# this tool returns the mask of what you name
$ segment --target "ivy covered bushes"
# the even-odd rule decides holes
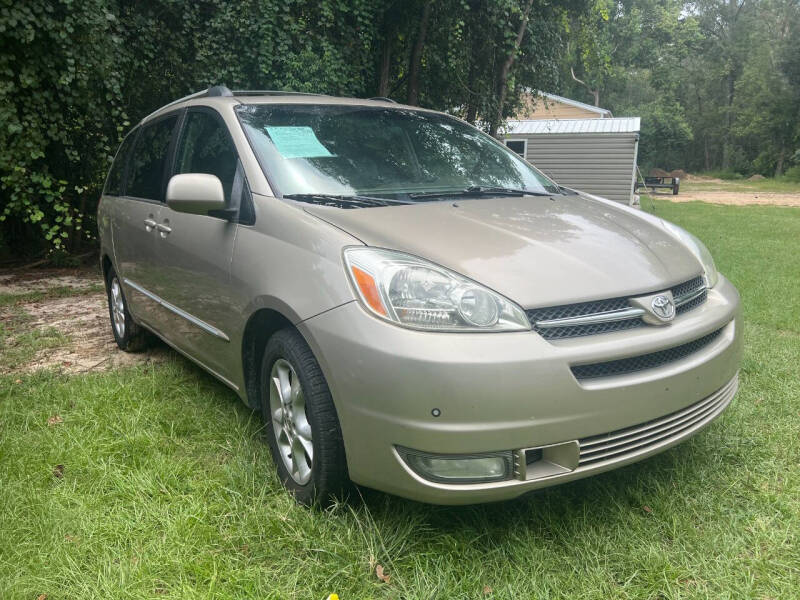
[[[85,220],[103,178],[109,156],[115,149],[121,132],[128,126],[122,100],[123,79],[115,59],[122,41],[118,33],[117,19],[104,0],[55,3],[44,0],[30,0],[23,3],[6,1],[0,12],[0,177],[2,241],[13,251],[19,250],[18,243],[34,249],[51,248],[57,249],[76,248],[93,235]]]
[[[459,111],[464,118],[487,120],[492,128],[512,111],[523,87],[553,88],[558,74],[557,58],[565,46],[568,15],[584,9],[584,0],[553,4],[542,0],[246,0],[237,3],[226,0],[2,0],[0,7],[0,258],[91,251],[95,233],[94,214],[105,174],[121,137],[139,119],[167,102],[211,85],[224,84],[234,89],[285,89],[362,97],[379,95],[443,110]]]

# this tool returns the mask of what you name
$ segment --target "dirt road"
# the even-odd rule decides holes
[[[676,202],[684,202],[699,201],[717,204],[736,205],[764,205],[800,207],[800,183],[795,186],[790,184],[784,185],[785,189],[776,191],[762,189],[771,182],[760,180],[755,181],[743,180],[728,181],[720,179],[693,175],[689,175],[686,179],[681,181],[680,192],[677,196],[666,193],[650,194],[660,199],[666,199]]]

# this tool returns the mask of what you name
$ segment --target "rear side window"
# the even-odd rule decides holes
[[[177,150],[175,173],[202,173],[216,175],[222,183],[225,194],[226,201],[230,201],[232,188],[237,169],[237,155],[224,124],[211,113],[204,111],[188,111]]]
[[[163,197],[163,187],[165,169],[173,130],[177,120],[177,116],[171,116],[147,125],[142,128],[132,152],[127,180],[126,195],[135,197],[162,201]]]
[[[125,137],[117,153],[108,175],[104,192],[107,195],[118,196],[122,194],[123,179],[128,156],[136,136],[137,132],[135,129]]]

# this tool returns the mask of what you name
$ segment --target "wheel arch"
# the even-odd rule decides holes
[[[108,254],[104,252],[101,256],[101,266],[104,283],[107,286],[108,275],[110,271],[113,267],[113,264]]]
[[[277,331],[290,327],[296,330],[291,319],[280,311],[273,308],[262,307],[253,312],[248,319],[243,333],[241,353],[244,382],[244,398],[248,406],[256,410],[261,410],[262,402],[259,386],[259,371],[264,352],[268,341]]]

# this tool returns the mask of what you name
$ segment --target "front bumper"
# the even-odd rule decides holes
[[[319,360],[333,394],[345,442],[350,476],[354,482],[416,500],[444,504],[465,504],[514,498],[531,490],[590,475],[639,460],[674,445],[699,430],[722,412],[736,392],[736,375],[741,356],[741,323],[738,292],[722,277],[702,306],[676,318],[671,324],[548,343],[535,332],[466,334],[420,332],[397,327],[372,317],[354,301],[299,324]],[[625,433],[618,439],[646,440],[623,452],[612,453],[602,459],[580,462],[569,471],[532,479],[523,475],[499,483],[447,484],[430,482],[414,473],[398,455],[396,446],[434,453],[451,454],[513,450],[518,457],[523,449],[576,441],[581,455],[602,436]],[[670,363],[638,372],[578,381],[570,366],[637,356],[685,344],[717,330],[721,333],[700,350]],[[672,415],[692,415],[679,430],[671,427]],[[642,433],[659,427],[658,436]]]

